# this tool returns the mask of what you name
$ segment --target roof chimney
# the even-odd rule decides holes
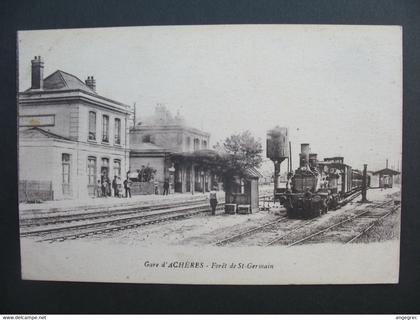
[[[85,79],[85,84],[91,89],[94,91],[96,91],[96,81],[93,76],[88,76],[86,80]]]
[[[31,84],[31,88],[34,89],[43,89],[43,79],[44,63],[41,58],[41,56],[35,56],[33,60],[31,60],[32,68],[31,80],[32,80]]]

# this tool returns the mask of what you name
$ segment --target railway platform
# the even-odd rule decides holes
[[[207,201],[210,193],[181,194],[177,194],[165,195],[137,195],[130,198],[125,198],[107,197],[72,200],[64,200],[48,201],[41,203],[20,203],[19,208],[20,218],[34,218],[83,213],[96,212],[100,210],[107,211],[141,208],[184,203],[186,204],[199,201]],[[224,192],[220,190],[217,194],[219,202],[224,201]]]
[[[19,211],[20,219],[27,219],[59,216],[83,213],[85,214],[90,212],[107,211],[142,208],[151,208],[161,206],[167,206],[172,204],[177,205],[183,204],[187,205],[199,202],[200,200],[204,202],[209,199],[209,192],[205,193],[178,193],[166,195],[136,195],[129,198],[104,197],[96,198],[91,198],[72,200],[63,200],[47,201],[40,203],[19,203]],[[225,191],[218,191],[217,196],[219,203],[225,202]],[[266,193],[272,189],[272,185],[264,185],[260,187],[260,193]]]

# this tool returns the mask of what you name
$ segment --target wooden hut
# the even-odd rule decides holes
[[[225,181],[225,213],[234,214],[234,213],[245,214],[257,212],[259,211],[259,197],[258,182],[262,175],[254,168],[250,168],[245,170],[244,174],[240,176],[238,175],[233,176]]]
[[[379,187],[382,188],[393,188],[394,176],[401,174],[398,171],[387,168],[384,169],[380,170],[373,173],[373,175],[378,175],[379,177]]]

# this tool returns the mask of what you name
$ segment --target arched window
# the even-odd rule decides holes
[[[114,143],[117,144],[121,144],[121,120],[118,118],[116,118],[114,124]]]
[[[113,174],[114,172],[113,176],[121,177],[121,160],[117,159],[116,159],[114,161]]]
[[[96,157],[88,157],[88,185],[90,186],[94,186],[96,183]]]
[[[109,117],[107,115],[103,115],[102,128],[102,141],[105,142],[109,142]]]
[[[204,140],[202,142],[203,149],[207,149],[207,142],[208,141]]]
[[[194,151],[196,151],[200,149],[200,140],[197,138],[195,138],[194,141]]]
[[[101,184],[103,181],[103,179],[108,178],[109,178],[109,159],[107,158],[102,158],[101,161],[102,161],[101,166]]]
[[[95,195],[95,189],[97,182],[97,166],[96,157],[90,156],[89,156],[87,161],[87,165],[88,185],[88,193],[91,197]]]
[[[89,128],[88,139],[91,140],[96,140],[96,112],[92,111],[90,111],[89,114]]]
[[[71,174],[70,176],[71,168],[71,158],[70,154],[64,153],[62,155],[62,188],[63,194],[67,195],[70,194],[70,182]]]

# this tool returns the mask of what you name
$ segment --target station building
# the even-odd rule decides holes
[[[170,183],[170,192],[184,193],[187,192],[198,192],[209,191],[213,182],[212,175],[208,167],[204,168],[202,162],[203,158],[211,158],[215,151],[209,150],[210,134],[201,130],[187,126],[184,119],[178,114],[173,116],[169,110],[164,105],[158,105],[155,109],[154,115],[148,118],[142,119],[130,130],[130,172],[134,172],[144,166],[150,166],[157,170],[155,177],[161,191],[165,179]]]
[[[45,78],[43,77],[44,63],[39,55],[32,60],[31,88],[19,93],[18,101],[19,123],[19,195],[20,201],[30,200],[31,197],[45,200],[68,199],[76,199],[94,196],[95,185],[102,175],[112,180],[115,175],[124,178],[129,168],[129,121],[132,111],[130,106],[99,95],[96,91],[96,80],[90,75],[84,82],[75,76],[60,70],[56,71]]]
[[[379,186],[379,188],[392,188],[394,184],[395,183],[399,184],[399,180],[395,179],[401,174],[397,171],[389,168],[385,168],[378,171],[374,172],[373,171],[373,175],[378,177],[377,182]]]

